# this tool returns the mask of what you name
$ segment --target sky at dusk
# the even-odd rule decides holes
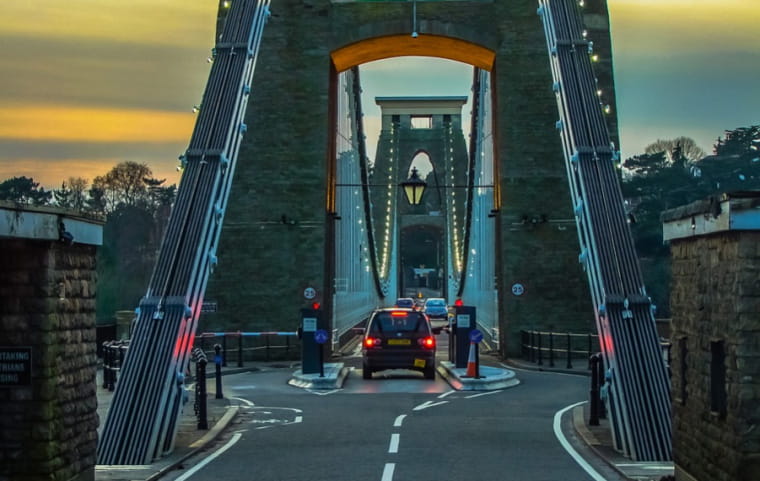
[[[0,180],[22,175],[33,178],[47,188],[56,188],[71,175],[91,180],[123,160],[146,163],[158,178],[166,178],[168,183],[178,182],[177,157],[186,149],[196,118],[191,108],[200,102],[210,68],[206,60],[213,46],[217,0],[17,0],[3,2],[0,23]],[[692,136],[706,152],[724,131],[760,123],[760,0],[609,0],[619,121],[623,158],[642,152],[646,145],[658,139]],[[405,95],[468,95],[472,68],[454,62],[409,60],[376,63],[361,69],[365,97]],[[365,117],[367,124],[377,123],[370,110]],[[271,9],[276,12],[278,0],[273,0]]]

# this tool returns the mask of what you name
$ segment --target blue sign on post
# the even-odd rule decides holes
[[[474,329],[470,331],[470,341],[472,342],[479,343],[483,340],[483,336],[482,332],[476,329]]]
[[[314,332],[314,339],[316,343],[320,344],[324,344],[328,339],[328,334],[326,330],[322,329],[319,329]]]

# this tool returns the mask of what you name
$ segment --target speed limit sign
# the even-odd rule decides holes
[[[516,296],[521,296],[524,292],[524,287],[523,285],[519,283],[515,283],[512,287],[512,293]]]
[[[305,299],[310,300],[314,299],[316,296],[316,290],[312,287],[308,287],[304,290],[303,294]]]

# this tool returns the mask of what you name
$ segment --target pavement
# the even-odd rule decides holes
[[[189,458],[201,450],[218,436],[230,423],[237,413],[238,406],[232,404],[226,399],[215,399],[215,384],[211,373],[207,396],[208,430],[198,430],[192,400],[186,404],[181,415],[173,453],[148,465],[128,466],[97,465],[95,472],[95,481],[152,481],[160,479],[168,472],[178,468]],[[588,426],[588,402],[572,409],[572,424],[577,435],[590,449],[593,453],[627,479],[634,481],[658,481],[673,473],[673,462],[635,462],[615,451],[612,444],[611,433],[607,419],[600,419],[599,426]],[[437,371],[455,390],[482,391],[497,390],[516,386],[520,383],[515,370],[553,371],[588,376],[588,372],[585,365],[569,369],[546,367],[520,360],[509,360],[496,366],[479,365],[479,377],[468,377],[466,368],[456,368],[451,362],[439,361]],[[293,386],[306,389],[340,389],[351,369],[340,362],[326,362],[321,373],[304,373],[299,369],[294,371],[289,382]],[[102,387],[102,370],[98,372],[98,412],[102,427],[114,393]],[[243,368],[223,367],[222,375],[250,371],[259,369],[253,366]]]

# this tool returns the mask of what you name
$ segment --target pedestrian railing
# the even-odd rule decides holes
[[[300,347],[300,341],[296,332],[272,332],[206,332],[195,337],[195,346],[207,353],[211,357],[216,356],[213,348],[216,343],[221,345],[222,366],[228,367],[228,363],[234,363],[239,367],[243,367],[245,362],[300,359],[301,352]]]
[[[549,367],[555,367],[557,360],[564,360],[564,368],[573,369],[573,359],[583,359],[587,364],[592,354],[600,350],[599,346],[598,335],[590,333],[586,334],[543,331],[521,330],[521,346],[523,359],[543,365],[547,362]]]

